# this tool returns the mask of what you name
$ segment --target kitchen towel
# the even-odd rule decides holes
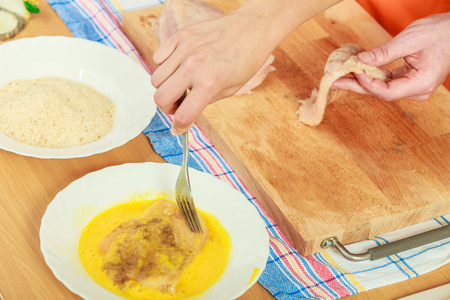
[[[450,262],[450,238],[372,262],[349,262],[333,249],[305,257],[300,255],[230,167],[204,133],[195,124],[190,130],[190,167],[209,173],[227,182],[244,194],[251,203],[255,205],[264,221],[270,237],[270,254],[266,267],[258,282],[278,299],[334,299],[394,283],[424,274]],[[158,0],[47,0],[71,30],[74,36],[99,42],[117,49],[131,56],[151,73],[151,69],[144,62],[132,44],[120,30],[121,10],[161,4]],[[159,109],[149,125],[144,131],[156,151],[169,163],[181,164],[181,138],[170,135],[171,117],[162,113]],[[387,243],[413,234],[449,224],[450,215],[447,215],[348,246],[351,251],[361,252],[377,245]]]

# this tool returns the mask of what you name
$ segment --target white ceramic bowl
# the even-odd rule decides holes
[[[76,147],[66,148],[46,148],[27,145],[14,140],[0,132],[0,148],[23,155],[42,158],[65,158],[82,157],[104,152],[124,144],[138,135],[150,122],[156,111],[156,105],[153,100],[155,90],[151,84],[150,76],[142,66],[131,58],[119,51],[99,43],[77,38],[58,36],[51,37],[43,36],[42,37],[24,38],[0,44],[0,64],[2,71],[0,75],[0,88],[13,80],[22,79],[34,79],[46,76],[56,76],[88,84],[109,97],[115,103],[117,111],[112,130],[104,137],[92,143]]]
[[[84,269],[78,255],[78,244],[82,230],[96,215],[104,210],[120,203],[129,201],[133,195],[148,193],[148,199],[154,199],[157,193],[164,192],[167,200],[174,200],[174,188],[180,166],[163,163],[132,163],[107,168],[88,174],[72,183],[59,193],[49,205],[43,217],[40,230],[41,250],[47,263],[57,278],[73,292],[86,299],[122,299],[124,298],[107,290],[95,282]],[[269,253],[269,237],[264,223],[257,210],[242,194],[227,183],[205,173],[190,168],[190,179],[194,198],[197,208],[217,217],[230,235],[232,244],[229,262],[223,275],[215,284],[199,296],[191,297],[196,299],[221,300],[235,299],[241,295],[255,283],[265,268]]]

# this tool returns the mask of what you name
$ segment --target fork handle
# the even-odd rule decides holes
[[[183,153],[182,166],[183,168],[187,168],[188,167],[189,151],[189,142],[188,129],[186,132],[182,134],[182,141]]]
[[[189,149],[189,141],[188,130],[186,130],[182,135],[182,140],[183,156],[182,165],[183,169],[186,169],[188,167]],[[187,95],[187,91],[186,90],[183,94],[177,101],[179,107]]]

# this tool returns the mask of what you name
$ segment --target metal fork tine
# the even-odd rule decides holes
[[[198,217],[198,214],[193,205],[189,200],[189,199],[182,196],[181,196],[177,198],[177,203],[179,207],[182,214],[183,218],[187,224],[191,231],[201,233],[199,232],[203,232],[203,230],[202,226]]]
[[[187,214],[185,210],[185,206],[183,202],[180,198],[181,197],[176,197],[176,201],[181,213],[183,218],[185,222],[188,226],[191,231],[193,230],[193,229],[188,218]]]
[[[187,200],[186,199],[185,205],[186,213],[188,217],[190,224],[191,230],[194,232],[199,232],[199,231],[196,225],[196,221],[192,211],[190,207],[190,202]]]
[[[191,187],[190,187],[188,170],[189,150],[189,145],[188,130],[182,136],[182,142],[183,154],[181,168],[180,173],[177,180],[176,185],[175,191],[177,203],[179,207],[183,217],[187,225],[192,232],[196,232],[198,233],[203,232],[202,226],[192,198]],[[178,100],[179,106],[188,93],[186,91],[183,96]]]
[[[183,218],[190,229],[192,230],[190,223],[190,221],[188,215],[187,215],[184,201],[181,196],[179,197],[177,197],[177,202]]]
[[[203,232],[202,226],[199,219],[198,214],[196,210],[193,202],[188,200],[187,198],[185,203],[186,207],[186,212],[188,216],[189,222],[190,220],[190,226],[191,230],[198,233]]]
[[[181,197],[181,207],[182,213],[184,217],[187,224],[191,231],[196,232],[197,232],[195,226],[194,227],[194,222],[192,216],[192,215],[188,206],[188,201],[183,197]]]
[[[198,214],[198,213],[195,208],[193,201],[188,201],[190,216],[192,219],[193,227],[195,227],[195,231],[198,232],[203,232],[202,226],[199,219]]]

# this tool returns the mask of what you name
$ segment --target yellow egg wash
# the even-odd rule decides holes
[[[260,270],[259,268],[255,268],[253,271],[253,273],[248,283],[246,284],[249,285],[250,285],[258,274]]]
[[[173,294],[162,292],[157,289],[153,289],[135,282],[129,283],[121,289],[112,279],[108,277],[103,267],[106,255],[101,251],[100,244],[105,237],[121,224],[135,218],[141,217],[149,206],[156,200],[138,200],[132,199],[128,202],[119,204],[102,212],[92,219],[90,223],[83,229],[78,246],[78,252],[82,263],[88,274],[98,283],[105,288],[119,295],[135,299],[154,299],[163,300],[167,299],[176,300],[196,295],[200,296],[203,292],[215,283],[222,275],[227,265],[231,247],[231,238],[215,216],[199,211],[204,219],[209,232],[209,236],[204,246],[183,270]]]

